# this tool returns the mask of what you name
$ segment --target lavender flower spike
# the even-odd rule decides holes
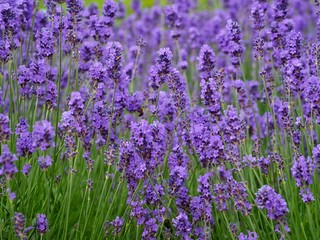
[[[48,221],[47,218],[45,214],[38,214],[37,217],[36,228],[39,234],[40,233],[42,235],[49,231]]]

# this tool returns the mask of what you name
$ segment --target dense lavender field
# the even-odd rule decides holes
[[[320,17],[320,5],[318,1],[298,0],[218,0],[212,1],[172,0],[165,4],[155,1],[153,6],[144,9],[145,1],[133,0],[130,4],[106,0],[100,9],[94,4],[84,7],[81,0],[46,0],[43,5],[31,0],[0,0],[0,239],[232,239],[245,240],[294,239],[320,239],[320,142]]]

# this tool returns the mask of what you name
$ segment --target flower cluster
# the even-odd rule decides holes
[[[293,163],[293,165],[291,169],[292,176],[295,178],[297,187],[300,187],[300,194],[302,198],[303,202],[309,202],[315,200],[313,195],[308,186],[309,185],[313,183],[313,178],[315,167],[314,161],[309,157],[305,158],[304,156],[299,156]]]
[[[18,172],[18,170],[15,164],[16,161],[18,160],[16,156],[11,153],[7,145],[4,145],[2,150],[2,154],[0,156],[0,176],[4,176],[7,179],[11,179],[15,176],[13,175]]]
[[[286,224],[286,216],[289,211],[286,201],[283,199],[281,195],[275,192],[273,188],[267,185],[263,185],[257,192],[255,201],[259,209],[266,209],[267,211],[267,216],[272,220],[276,221],[277,222],[276,231],[279,226],[279,224],[281,224],[285,226],[285,231],[290,231],[290,230]]]
[[[42,5],[33,0],[1,0],[0,5],[0,198],[1,239],[39,239],[102,239],[230,239],[309,238],[316,239],[320,234],[319,222],[306,220],[319,219],[317,188],[319,184],[320,160],[320,1],[278,0],[193,0],[147,1],[105,0],[98,4],[80,0],[45,0]],[[270,226],[276,228],[270,236]],[[301,224],[293,217],[301,217]]]
[[[48,222],[47,218],[45,214],[38,214],[37,217],[36,228],[37,230],[41,235],[46,233],[49,229],[48,230],[49,225],[48,227]]]

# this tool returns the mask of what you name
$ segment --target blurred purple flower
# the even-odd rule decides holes
[[[52,165],[52,158],[51,160],[50,156],[46,155],[48,156],[40,156],[38,159],[38,163],[41,169],[42,170],[44,171]]]
[[[304,156],[300,156],[294,160],[291,170],[292,175],[295,179],[296,181],[296,185],[301,188],[300,190],[300,194],[304,202],[309,202],[314,200],[314,198],[311,191],[307,186],[312,184],[313,183],[313,179],[314,171],[316,167],[314,160],[309,157],[305,158]]]
[[[30,171],[32,167],[29,163],[25,163],[27,164],[24,164],[22,170],[21,171],[24,175],[28,176]]]
[[[18,172],[18,170],[14,162],[18,160],[16,156],[11,153],[7,145],[4,145],[2,151],[2,153],[0,157],[0,176],[4,176],[7,179],[11,179],[15,176],[13,175]]]
[[[43,121],[37,121],[34,126],[33,132],[32,134],[34,147],[36,147],[43,151],[47,150],[49,148],[54,146],[54,138],[55,134],[54,129],[51,123],[45,120],[41,120]]]
[[[29,126],[28,121],[22,118],[20,118],[20,120],[16,127],[15,131],[18,136],[17,140],[16,145],[18,156],[22,156],[24,157],[28,156],[34,152],[35,151],[35,147],[33,143],[30,139],[32,139],[32,134],[33,133],[29,132]]]
[[[142,239],[145,240],[153,240],[157,239],[155,237],[158,230],[158,224],[156,223],[156,219],[152,218],[148,219],[150,220],[145,221],[145,226],[142,235]]]
[[[37,50],[41,56],[47,58],[51,57],[54,53],[55,40],[51,30],[50,30],[47,28],[43,28],[37,32],[36,36]]]
[[[16,235],[16,236],[22,238],[20,239],[24,239],[26,237],[24,233],[25,222],[26,222],[25,218],[23,214],[18,212],[15,212],[14,217],[14,227]]]
[[[243,233],[240,233],[239,237],[238,235],[238,240],[257,240],[259,238],[257,234],[258,233],[252,232],[248,230],[247,233],[249,234],[247,235]]]
[[[11,191],[8,187],[7,190],[6,190],[8,194],[8,196],[11,202],[12,201],[16,199],[16,193]]]
[[[210,77],[211,78],[216,64],[215,55],[214,51],[207,45],[203,45],[201,48],[200,53],[197,59],[198,61],[198,63],[197,68],[200,74],[200,78],[205,80],[208,81]]]
[[[121,232],[124,222],[124,220],[118,216],[115,218],[116,219],[112,221],[111,224],[114,228],[113,233],[115,235],[119,234]]]
[[[271,220],[280,221],[280,222],[285,220],[286,215],[289,211],[286,201],[283,199],[281,195],[276,193],[273,188],[267,185],[265,185],[260,188],[256,194],[256,198],[255,201],[259,209],[266,209],[267,211],[267,215]]]
[[[11,132],[10,126],[9,125],[10,121],[9,117],[3,114],[0,114],[0,143],[3,143],[9,140]]]
[[[198,192],[202,197],[206,199],[210,202],[211,202],[213,197],[212,194],[212,187],[211,180],[213,176],[213,173],[211,172],[207,172],[207,173],[198,177]]]
[[[170,172],[169,182],[170,190],[171,188],[170,193],[174,195],[179,192],[180,189],[184,184],[188,177],[188,172],[186,168],[181,166],[175,166]]]
[[[186,240],[189,239],[192,239],[187,236],[191,233],[192,227],[191,223],[189,221],[187,214],[183,212],[181,212],[176,218],[172,220],[173,224],[173,225],[176,229],[176,235],[181,237]]]
[[[48,232],[49,228],[48,222],[47,218],[45,214],[38,214],[37,217],[36,228],[39,234],[43,235],[44,234],[47,232]]]
[[[157,90],[163,84],[169,81],[170,75],[172,68],[172,60],[173,56],[171,50],[168,48],[161,48],[163,49],[158,50],[157,54],[156,65],[151,66],[149,80],[149,85],[155,90]]]

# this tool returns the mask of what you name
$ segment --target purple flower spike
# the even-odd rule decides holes
[[[34,152],[35,151],[35,147],[33,143],[30,139],[32,139],[32,134],[33,133],[29,132],[29,126],[28,121],[21,118],[19,123],[17,124],[16,129],[16,135],[18,135],[19,136],[16,143],[17,151],[18,156],[22,156],[24,157],[28,156]]]
[[[266,209],[267,211],[267,216],[272,220],[276,221],[277,225],[276,226],[275,231],[281,234],[282,237],[283,233],[278,229],[280,224],[283,225],[286,232],[289,232],[290,230],[286,222],[286,216],[289,211],[286,201],[283,199],[281,195],[276,193],[273,188],[267,185],[263,185],[257,192],[255,201],[259,209]]]
[[[40,55],[46,58],[47,58],[51,57],[54,53],[54,39],[52,31],[47,28],[42,28],[42,29],[38,31],[36,36],[37,42],[37,49]]]
[[[0,63],[1,63],[5,64],[6,63],[11,59],[12,55],[10,49],[10,45],[8,41],[6,40],[0,40]]]
[[[313,160],[309,157],[305,158],[304,156],[301,156],[294,160],[293,165],[291,169],[292,176],[296,179],[296,183],[298,187],[300,187],[312,184],[313,180],[313,176],[315,168],[315,165]]]
[[[191,211],[193,218],[194,221],[205,221],[207,224],[214,225],[214,220],[212,216],[212,204],[205,199],[197,196],[192,199],[190,203]]]
[[[309,157],[305,158],[304,156],[301,156],[294,160],[293,165],[291,169],[292,176],[294,177],[296,181],[296,185],[300,188],[300,195],[302,198],[303,202],[307,203],[312,201],[315,200],[311,191],[307,186],[311,185],[313,183],[313,179],[314,171],[316,167],[314,160]],[[316,148],[314,148],[313,153],[315,153]]]
[[[17,161],[17,157],[11,153],[7,145],[4,145],[2,155],[1,153],[0,160],[0,176],[3,176],[7,179],[12,179],[14,175],[14,174],[18,172],[18,170],[15,164],[15,161]]]
[[[244,51],[244,47],[242,41],[242,35],[240,25],[236,22],[228,19],[226,29],[228,36],[228,41],[229,39],[228,45],[229,51],[231,58],[232,63],[234,66],[236,68],[240,66],[240,59]]]
[[[38,163],[41,169],[44,171],[49,167],[52,165],[52,158],[51,160],[50,156],[40,156],[38,160]]]
[[[118,3],[117,3],[112,0],[109,0],[105,1],[103,8],[103,12],[102,13],[103,15],[112,19],[114,19],[115,18],[117,13],[119,9]]]
[[[169,75],[172,69],[172,60],[173,56],[171,50],[168,48],[161,48],[157,53],[156,65],[152,66],[151,65],[149,80],[149,85],[155,90],[159,89],[162,84],[169,81],[170,76]]]
[[[7,191],[9,199],[12,201],[16,199],[16,193],[11,191],[8,187]]]
[[[258,233],[252,232],[248,230],[247,233],[248,231],[248,235],[243,234],[245,233],[240,233],[239,237],[238,235],[238,240],[257,240],[259,238],[257,234]]]
[[[227,201],[230,197],[229,187],[225,184],[215,184],[214,187],[214,195],[213,199],[216,206],[219,211],[224,211],[228,209],[227,202]]]
[[[238,182],[235,180],[233,180],[232,179],[230,189],[231,187],[231,194],[233,198],[234,202],[234,206],[235,206],[237,210],[243,212],[243,214],[248,215],[251,211],[252,206],[251,205],[247,199],[247,188],[246,188],[244,183],[242,182]]]
[[[0,114],[0,143],[2,143],[9,140],[11,132],[9,125],[10,120],[9,117],[2,114]]]
[[[81,11],[83,7],[83,1],[81,0],[66,0],[66,3],[68,10],[73,17],[78,15]]]
[[[315,163],[319,170],[320,172],[320,144],[319,144],[313,148],[312,153],[313,158]]]
[[[123,49],[122,45],[118,42],[108,42],[106,46],[106,71],[109,78],[112,82],[121,83],[124,79],[122,68],[123,59],[122,54]]]
[[[254,29],[259,31],[263,29],[264,27],[264,23],[265,9],[262,4],[257,1],[255,1],[252,6],[251,11],[250,19],[253,23],[253,25]]]
[[[256,195],[256,200],[255,200],[258,207],[258,208],[263,209],[267,209],[268,213],[268,217],[273,220],[280,220],[284,218],[285,216],[289,211],[287,207],[287,204],[280,194],[277,194],[272,187],[268,186],[269,185],[265,185],[259,189]]]
[[[207,45],[203,45],[201,48],[199,57],[198,58],[198,63],[197,67],[199,72],[200,72],[200,78],[203,79],[207,80],[211,77],[216,64],[215,58],[215,54],[213,50]]]
[[[55,134],[54,129],[51,123],[45,120],[40,121],[36,122],[34,127],[32,137],[33,135],[34,146],[39,148],[40,150],[44,151],[48,149],[49,148],[54,146],[54,138]]]
[[[16,212],[15,211],[14,220],[14,227],[16,234],[17,237],[21,237],[23,240],[24,234],[23,235],[24,230],[23,232],[25,225],[25,220],[26,222],[24,215],[22,213]]]
[[[29,173],[32,167],[29,163],[26,163],[23,167],[21,171],[24,175],[28,176]]]
[[[286,15],[287,15],[289,2],[288,0],[276,0],[273,8],[274,12],[274,19],[279,22],[285,19]]]
[[[116,235],[120,233],[122,229],[123,223],[124,225],[124,220],[121,218],[117,216],[116,219],[111,222],[111,223],[114,228],[114,235]]]
[[[315,200],[315,199],[310,189],[308,188],[301,188],[300,191],[300,193],[299,193],[302,198],[303,202],[308,203]]]
[[[48,222],[47,218],[45,214],[38,214],[37,217],[36,228],[39,234],[43,235],[44,234],[49,231],[48,226],[49,228],[48,223]]]
[[[170,173],[170,175],[169,184],[171,189],[171,193],[173,194],[177,193],[184,184],[188,177],[188,173],[186,168],[185,167],[177,166],[175,167],[174,167]]]
[[[192,226],[188,219],[188,217],[186,213],[182,212],[176,218],[172,220],[173,224],[176,229],[176,234],[177,236],[181,236],[184,239],[192,239],[188,236],[192,229]]]
[[[230,106],[229,105],[225,111],[225,114],[223,124],[223,129],[225,136],[225,141],[229,143],[238,143],[244,140],[246,135],[245,128],[246,126],[244,120],[240,117],[238,116],[237,111],[234,107]]]
[[[212,176],[213,178],[213,173],[211,172],[209,172],[203,175],[204,176],[199,176],[198,181],[198,191],[201,195],[202,197],[206,199],[210,202],[212,201],[211,182]]]
[[[156,219],[152,218],[145,222],[145,226],[144,230],[142,234],[142,239],[145,240],[154,240],[156,239],[155,236],[158,230],[158,226],[156,222]]]

